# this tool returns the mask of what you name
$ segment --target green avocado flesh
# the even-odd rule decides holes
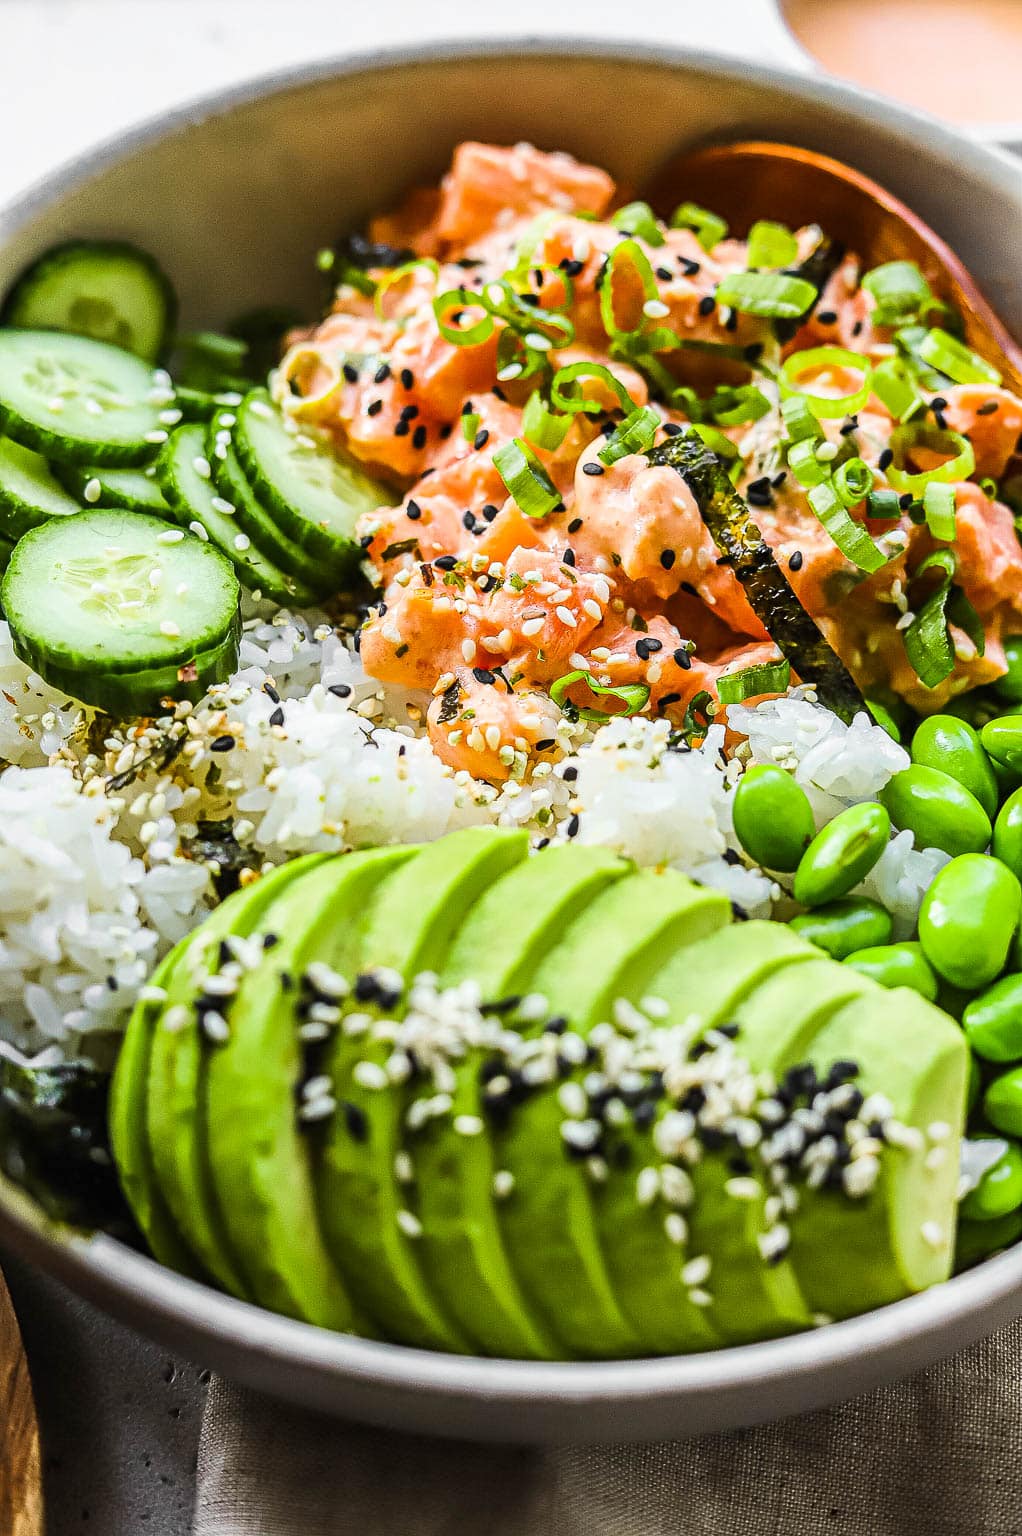
[[[341,1032],[327,1067],[338,1103],[347,1107],[347,1117],[337,1115],[328,1134],[320,1176],[320,1212],[329,1245],[344,1269],[353,1295],[387,1335],[412,1344],[469,1352],[473,1346],[431,1284],[422,1266],[417,1237],[408,1228],[410,1194],[395,1177],[395,1159],[403,1149],[404,1091],[386,1092],[360,1081],[360,1070],[367,1062],[383,1073],[392,1050],[388,1043]],[[458,925],[495,880],[526,857],[528,846],[527,834],[502,834],[489,828],[471,828],[428,846],[385,883],[363,920],[351,969],[360,973],[384,967],[407,982],[424,970],[439,971]],[[352,1134],[352,1124],[363,1128],[361,1135]]]
[[[475,826],[430,844],[299,859],[232,896],[162,962],[130,1021],[111,1095],[111,1137],[123,1188],[154,1254],[164,1262],[290,1317],[426,1348],[528,1359],[594,1359],[688,1352],[781,1335],[889,1302],[947,1277],[951,1267],[967,1053],[959,1027],[914,992],[889,991],[832,960],[782,923],[733,921],[728,899],[672,870],[640,870],[607,850],[570,844],[530,854],[525,833]],[[834,1093],[880,1123],[887,1145],[861,1127],[812,1186],[781,1144],[829,1106]],[[628,1055],[637,1029],[645,1056]]]

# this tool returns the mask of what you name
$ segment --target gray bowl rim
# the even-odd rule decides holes
[[[335,1333],[275,1314],[185,1278],[106,1235],[86,1236],[54,1226],[34,1203],[0,1175],[0,1233],[21,1245],[27,1257],[109,1310],[130,1314],[142,1327],[170,1328],[247,1350],[283,1365],[295,1363],[351,1382],[521,1407],[539,1399],[569,1405],[706,1396],[707,1392],[762,1388],[796,1376],[814,1379],[911,1342],[926,1343],[932,1360],[983,1334],[982,1313],[991,1312],[1001,1321],[1022,1310],[1022,1244],[916,1296],[810,1332],[692,1355],[600,1362],[544,1362],[468,1357],[421,1350]],[[743,79],[852,114],[868,109],[910,140],[955,155],[963,171],[999,181],[1006,196],[1017,196],[1018,168],[1006,153],[970,140],[936,120],[854,86],[699,50],[663,48],[604,39],[510,36],[365,51],[257,75],[227,88],[208,92],[101,142],[39,179],[0,209],[0,238],[6,238],[65,193],[152,143],[245,105],[332,79],[408,66],[490,59],[506,55],[634,62],[669,71],[682,70],[722,82]]]

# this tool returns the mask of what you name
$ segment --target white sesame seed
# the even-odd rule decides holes
[[[453,1127],[458,1136],[473,1137],[482,1133],[485,1128],[483,1120],[479,1117],[474,1115],[463,1114],[455,1117],[453,1123]]]
[[[688,1237],[688,1225],[683,1216],[677,1212],[671,1212],[664,1219],[664,1229],[668,1240],[673,1244],[680,1247],[684,1245]]]
[[[87,482],[83,490],[83,496],[86,502],[90,504],[94,504],[100,500],[102,493],[102,488],[101,483],[98,478],[92,477]]]
[[[647,317],[655,319],[666,318],[670,313],[670,307],[660,299],[650,299],[645,302],[643,306],[643,312]]]
[[[515,1183],[513,1174],[507,1170],[499,1170],[493,1175],[492,1187],[495,1198],[500,1199],[507,1199],[514,1189]]]
[[[725,1191],[731,1198],[742,1201],[752,1201],[758,1198],[762,1191],[761,1186],[756,1179],[749,1177],[733,1177],[726,1181],[724,1187]]]
[[[521,632],[523,636],[530,638],[536,635],[543,629],[545,620],[541,617],[525,621],[521,626]]]
[[[179,638],[181,633],[179,625],[175,621],[167,619],[162,621],[159,626],[160,633],[164,636],[170,638]]]
[[[189,523],[189,530],[203,542],[209,542],[209,534],[203,524],[197,520],[194,520]]]
[[[355,1066],[353,1073],[354,1080],[361,1086],[374,1091],[378,1091],[388,1087],[389,1079],[384,1068],[377,1063],[363,1060]]]
[[[405,1209],[397,1211],[397,1224],[405,1236],[414,1239],[419,1238],[422,1234],[422,1224],[413,1213]]]
[[[251,540],[249,536],[243,533],[239,533],[234,537],[233,542],[234,548],[239,552],[246,552],[251,546]]]
[[[477,649],[476,642],[470,637],[466,637],[461,644],[461,653],[466,663],[471,664],[475,660],[477,653]]]
[[[569,627],[577,627],[577,621],[572,611],[562,604],[557,606],[555,610],[557,616],[562,623]]]
[[[593,598],[588,598],[583,601],[582,607],[585,613],[597,622],[601,622],[603,615],[602,610],[597,602]]]
[[[710,1293],[703,1288],[697,1287],[688,1290],[688,1298],[691,1303],[701,1308],[709,1307],[712,1303],[712,1297]]]
[[[925,1243],[936,1251],[942,1249],[946,1243],[945,1231],[937,1221],[930,1220],[921,1224],[920,1233]]]
[[[166,545],[171,545],[182,541],[185,536],[184,532],[180,530],[168,530],[157,536],[156,542]]]
[[[236,512],[236,508],[234,504],[224,498],[217,496],[212,496],[210,503],[213,509],[225,516],[233,516]]]
[[[559,1087],[557,1095],[560,1106],[569,1117],[580,1120],[585,1118],[588,1105],[586,1093],[579,1082],[567,1081]]]
[[[398,1183],[407,1184],[414,1181],[414,1167],[410,1155],[405,1150],[399,1150],[395,1155],[393,1164],[394,1176]]]
[[[299,1107],[298,1116],[304,1122],[310,1123],[326,1119],[334,1113],[337,1107],[336,1101],[332,1096],[324,1094],[320,1097],[308,1100]]]
[[[706,1255],[700,1255],[689,1260],[683,1267],[681,1271],[681,1278],[684,1285],[689,1288],[700,1286],[709,1278],[712,1266],[710,1257]]]
[[[166,430],[157,428],[144,434],[144,440],[149,443],[156,445],[165,443],[168,439],[169,434]]]
[[[202,1025],[203,1031],[208,1038],[215,1043],[222,1043],[228,1039],[230,1033],[228,1024],[223,1015],[215,1011],[211,1010],[204,1013],[202,1019]]]

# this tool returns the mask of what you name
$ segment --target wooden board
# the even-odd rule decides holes
[[[39,1434],[27,1362],[14,1310],[3,1277],[0,1273],[0,1531],[5,1536],[42,1536],[44,1527]]]

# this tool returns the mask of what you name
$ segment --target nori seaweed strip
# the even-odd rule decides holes
[[[651,464],[669,466],[683,476],[717,545],[743,587],[747,599],[767,631],[803,682],[814,685],[821,703],[847,722],[860,710],[869,712],[858,686],[796,596],[744,502],[731,483],[720,459],[710,451],[695,432],[685,431],[649,451],[646,456]]]
[[[827,282],[839,266],[845,255],[845,246],[824,236],[804,260],[783,269],[785,274],[800,278],[812,284],[817,289],[817,296],[806,312],[796,320],[779,320],[774,323],[775,333],[779,341],[783,343],[791,339],[812,314]]]

